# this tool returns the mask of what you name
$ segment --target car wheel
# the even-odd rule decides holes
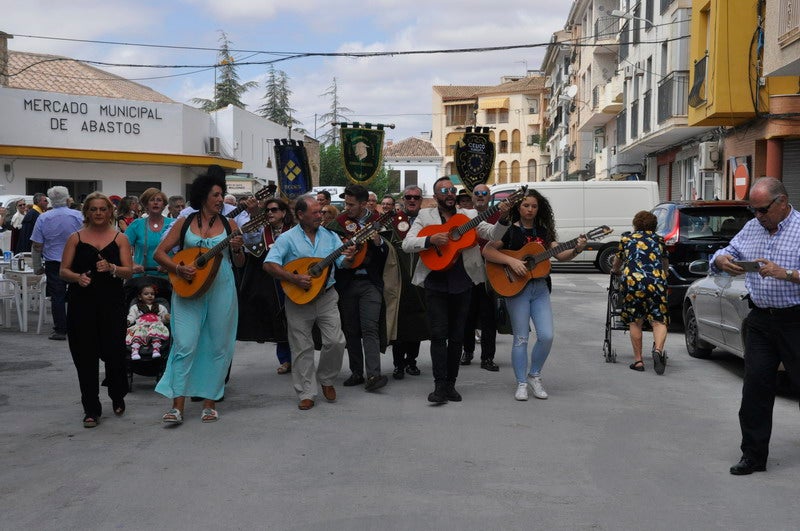
[[[687,350],[690,356],[695,358],[704,359],[710,356],[713,346],[698,338],[698,328],[693,307],[690,306],[686,311],[684,322],[684,326],[685,342]]]
[[[613,246],[608,246],[601,250],[597,258],[597,268],[601,270],[605,274],[610,274],[613,264],[614,257],[616,253],[617,248]]]

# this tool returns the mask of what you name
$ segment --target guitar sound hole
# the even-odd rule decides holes
[[[449,233],[449,237],[451,241],[457,241],[461,239],[461,235],[458,233],[457,229],[452,229]]]

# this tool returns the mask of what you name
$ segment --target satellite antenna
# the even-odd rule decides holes
[[[578,90],[577,86],[573,85],[570,85],[566,87],[564,91],[564,95],[568,97],[569,99],[573,99],[576,95]]]

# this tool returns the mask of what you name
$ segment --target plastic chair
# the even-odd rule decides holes
[[[36,288],[36,292],[35,292],[37,304],[39,312],[39,320],[36,325],[36,334],[42,334],[42,325],[43,325],[47,315],[47,303],[50,302],[50,297],[47,296],[47,277],[43,274],[41,280],[39,280],[39,284]]]
[[[13,301],[16,308],[18,322],[21,331],[23,323],[23,319],[21,307],[21,293],[19,285],[15,281],[8,279],[0,278],[0,298],[3,304],[3,310],[0,314],[3,318],[3,325],[7,328],[11,326],[10,317],[10,306]]]

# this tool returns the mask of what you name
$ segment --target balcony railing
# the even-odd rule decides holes
[[[619,60],[618,62],[621,63],[626,59],[629,53],[629,23],[625,22],[620,30]]]
[[[600,17],[595,21],[594,28],[594,42],[596,43],[602,41],[615,40],[619,26],[620,17]]]
[[[592,93],[592,110],[597,110],[598,108],[600,96],[600,91],[601,87],[598,85],[593,88]]]
[[[695,62],[694,69],[694,82],[688,95],[688,104],[695,108],[702,106],[706,103],[706,86],[705,82],[706,78],[708,54],[707,54],[701,59]]]
[[[651,122],[652,92],[653,91],[649,90],[644,93],[642,115],[643,116],[642,131],[644,133],[648,133],[651,129]]]
[[[671,73],[659,82],[658,91],[658,104],[657,119],[660,124],[671,118],[681,116],[686,116],[688,108],[688,71],[676,71]]]
[[[673,4],[675,0],[661,0],[660,5],[660,14],[664,14],[669,7]]]
[[[622,146],[626,144],[627,130],[627,115],[625,109],[618,114],[616,119],[617,133],[617,145]]]
[[[639,99],[633,101],[631,106],[630,123],[630,136],[632,140],[638,137],[638,127],[639,105]]]
[[[778,43],[782,46],[789,44],[800,38],[800,10],[796,0],[780,0],[779,12]]]

